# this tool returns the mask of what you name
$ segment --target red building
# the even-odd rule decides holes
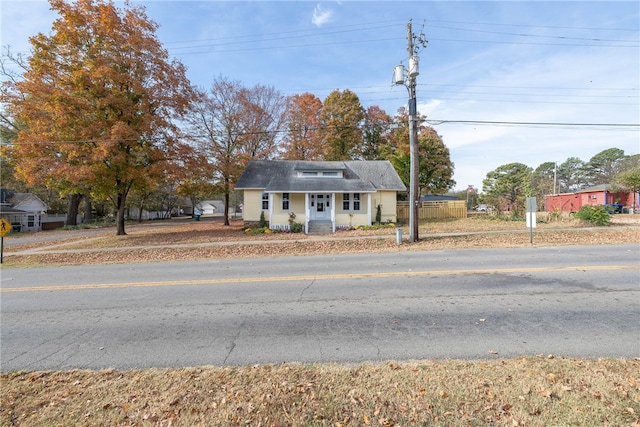
[[[612,204],[621,205],[627,208],[633,208],[637,212],[639,205],[640,195],[629,192],[611,192],[608,185],[600,185],[579,191],[573,193],[567,193],[545,196],[545,211],[574,212],[578,211],[583,205],[610,205]]]

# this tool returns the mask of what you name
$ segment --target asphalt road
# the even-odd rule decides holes
[[[243,365],[288,362],[349,362],[435,358],[459,358],[472,359],[543,354],[586,357],[640,357],[640,248],[637,244],[612,246],[579,246],[294,257],[169,263],[2,269],[0,358],[2,371],[43,369],[169,367],[208,365]]]

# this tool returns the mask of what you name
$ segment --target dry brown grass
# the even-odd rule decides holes
[[[63,265],[113,263],[179,261],[183,260],[323,254],[480,248],[495,247],[520,247],[531,246],[531,238],[524,222],[498,221],[482,217],[468,219],[431,221],[420,225],[420,243],[397,245],[394,228],[340,232],[330,236],[308,236],[303,234],[281,233],[255,235],[243,232],[242,221],[235,221],[229,226],[222,225],[221,221],[162,221],[129,226],[127,236],[115,236],[113,229],[75,231],[72,238],[70,232],[58,231],[47,234],[47,242],[34,243],[29,235],[12,237],[12,245],[5,248],[5,266]],[[640,241],[640,215],[619,218],[636,221],[603,228],[589,227],[570,219],[539,224],[534,232],[533,244],[538,246],[572,244],[600,244],[635,243]]]
[[[291,364],[244,367],[211,367],[122,371],[20,372],[1,375],[0,423],[4,426],[116,426],[223,426],[409,426],[413,425],[460,426],[498,425],[503,426],[631,426],[640,424],[640,362],[619,360],[586,360],[540,357],[486,361],[412,361],[400,363],[345,365],[307,365]]]

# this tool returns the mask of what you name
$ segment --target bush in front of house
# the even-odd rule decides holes
[[[265,217],[264,211],[261,211],[260,216],[259,223],[259,227],[262,228],[266,228],[267,226],[266,220]]]
[[[304,227],[302,223],[296,222],[291,222],[290,225],[290,232],[295,233],[299,233],[303,231]]]
[[[602,205],[590,206],[592,205],[583,205],[578,212],[574,213],[574,217],[586,222],[596,225],[601,226],[606,226],[610,225],[610,214],[606,207]]]

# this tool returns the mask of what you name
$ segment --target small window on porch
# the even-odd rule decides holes
[[[343,205],[342,209],[345,211],[351,210],[350,209],[350,197],[349,193],[344,193],[343,196]]]
[[[283,193],[282,196],[282,209],[283,211],[287,211],[289,210],[290,202],[290,193]]]
[[[361,211],[361,197],[360,193],[344,193],[342,198],[343,202],[342,207],[343,211]]]
[[[265,192],[263,192],[262,195],[262,204],[261,209],[264,210],[268,210],[269,208],[269,194]]]

